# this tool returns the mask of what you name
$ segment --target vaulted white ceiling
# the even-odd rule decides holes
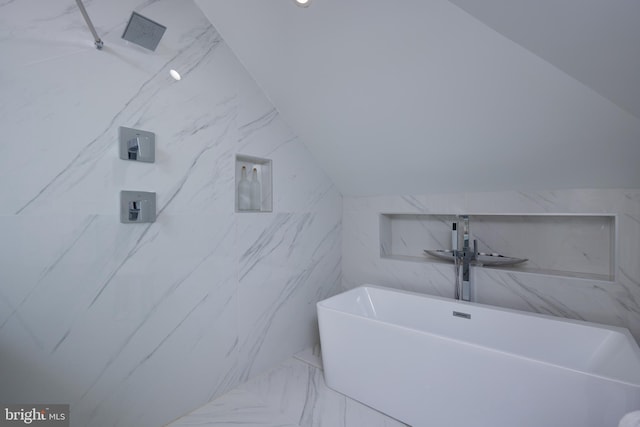
[[[303,140],[345,195],[418,194],[433,192],[581,188],[640,188],[640,3],[635,0],[423,0],[314,0],[309,8],[297,8],[291,0],[195,0],[299,137]]]
[[[626,110],[640,119],[640,2],[635,0],[495,0],[449,0],[492,28],[544,59]]]

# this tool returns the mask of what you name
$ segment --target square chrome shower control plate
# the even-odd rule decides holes
[[[153,163],[155,160],[155,133],[121,126],[118,131],[119,135],[119,155],[120,159]]]
[[[131,191],[120,191],[120,223],[151,223],[156,221],[156,192]]]

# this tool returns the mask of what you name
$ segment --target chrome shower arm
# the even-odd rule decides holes
[[[81,0],[75,0],[93,36],[95,41],[95,45],[97,49],[102,49],[103,45],[103,42],[98,35],[86,10]]]

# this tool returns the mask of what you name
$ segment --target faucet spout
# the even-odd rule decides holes
[[[477,240],[474,240],[473,249],[470,246],[469,216],[465,215],[461,217],[463,220],[463,245],[462,250],[455,253],[456,261],[456,265],[462,267],[462,280],[457,280],[456,293],[456,299],[467,301],[471,301],[471,284],[470,265],[476,260],[477,254]],[[456,274],[459,275],[458,269],[456,267]]]

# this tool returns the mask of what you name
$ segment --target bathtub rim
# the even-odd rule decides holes
[[[474,347],[491,352],[521,359],[535,363],[550,366],[575,372],[604,380],[622,384],[635,388],[640,389],[640,381],[634,382],[560,364],[538,359],[517,353],[504,350],[416,328],[397,324],[336,308],[329,305],[331,301],[350,293],[365,291],[369,288],[377,289],[386,292],[399,293],[429,299],[433,299],[451,304],[459,304],[463,306],[478,307],[517,315],[534,317],[557,322],[564,322],[598,329],[602,329],[622,334],[625,338],[631,342],[631,348],[637,360],[640,361],[640,347],[627,328],[593,322],[513,309],[481,303],[462,301],[440,296],[369,284],[364,284],[324,299],[316,303],[317,310],[331,311],[349,317],[362,319],[382,325],[390,325],[408,331]]]

